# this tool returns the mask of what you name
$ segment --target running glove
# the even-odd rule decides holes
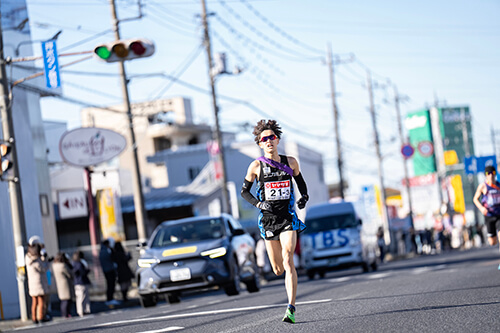
[[[308,200],[309,200],[309,196],[306,194],[305,194],[297,201],[297,205],[299,209],[304,209]]]
[[[263,202],[259,202],[257,206],[260,209],[264,211],[267,211],[272,212],[272,207],[270,203],[265,201],[261,201]]]

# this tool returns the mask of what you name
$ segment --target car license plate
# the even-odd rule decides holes
[[[190,268],[184,268],[180,269],[170,270],[170,277],[171,281],[175,282],[176,281],[188,280],[191,279],[191,273]]]

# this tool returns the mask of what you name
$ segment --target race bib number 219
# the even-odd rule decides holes
[[[265,196],[266,200],[286,200],[290,198],[290,179],[285,181],[265,182]]]

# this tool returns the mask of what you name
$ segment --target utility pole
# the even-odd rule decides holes
[[[332,105],[334,120],[334,127],[336,143],[337,153],[337,164],[339,175],[339,185],[340,195],[342,199],[345,199],[344,190],[343,168],[343,164],[341,144],[339,129],[339,116],[336,101],[336,96],[334,74],[334,66],[332,58],[331,46],[328,42],[328,53],[327,62],[329,69],[329,75],[331,90],[331,95]]]
[[[230,208],[229,195],[227,185],[227,178],[223,144],[220,130],[217,101],[215,87],[215,74],[212,70],[213,66],[212,57],[209,29],[207,17],[205,0],[201,0],[202,9],[202,13],[201,17],[204,30],[204,43],[207,55],[208,67],[208,72],[210,81],[214,115],[215,121],[215,130],[214,134],[218,147],[218,161],[220,165],[222,181],[221,187],[222,189],[222,211],[226,213],[230,213]]]
[[[394,99],[397,116],[399,137],[400,135],[401,147],[406,143],[403,132],[400,108],[400,97],[396,85],[393,85],[394,93]],[[405,186],[408,197],[409,212],[410,224],[412,228],[414,227],[413,218],[413,212],[411,195],[408,175],[408,171],[407,158],[403,157]]]
[[[383,169],[382,156],[381,154],[379,137],[376,123],[376,119],[374,103],[373,98],[373,90],[372,85],[371,74],[369,70],[367,70],[367,85],[369,94],[370,106],[370,111],[372,122],[373,129],[374,133],[374,141],[376,152],[378,164],[378,174],[380,186],[380,190],[382,205],[382,219],[384,231],[384,239],[387,246],[391,243],[391,239],[389,225],[389,220],[386,203],[385,190],[383,173]]]
[[[11,145],[11,157],[13,165],[13,179],[8,182],[14,244],[16,256],[17,279],[20,313],[21,321],[28,321],[25,282],[26,284],[26,272],[24,266],[24,246],[26,243],[26,237],[24,215],[20,182],[17,153],[12,112],[12,102],[9,97],[8,79],[7,79],[3,49],[3,33],[1,29],[2,24],[0,20],[0,106],[3,140]]]
[[[466,119],[465,108],[461,108],[461,117],[462,135],[464,147],[465,157],[469,157],[471,156],[470,152],[469,139]],[[474,175],[468,175],[467,177],[472,197],[474,194],[475,189],[474,182]],[[480,225],[479,224],[479,220],[476,209],[473,209],[474,213],[474,217],[476,226]]]
[[[147,239],[146,229],[145,227],[147,219],[147,215],[145,210],[143,193],[141,181],[139,164],[137,152],[137,147],[133,125],[133,116],[130,101],[128,87],[128,80],[126,74],[124,61],[119,61],[119,71],[121,80],[122,90],[128,118],[131,141],[131,145],[133,157],[132,170],[132,174],[134,197],[135,214],[138,236],[139,241],[143,241]],[[116,10],[115,0],[109,0],[111,7],[111,12],[115,39],[120,41],[119,22]]]

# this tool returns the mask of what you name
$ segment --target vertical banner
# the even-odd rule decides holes
[[[454,175],[449,177],[449,179],[451,187],[452,196],[451,201],[452,201],[455,212],[463,214],[464,212],[465,214],[465,202],[463,188],[462,177],[459,175]]]
[[[111,237],[117,241],[125,241],[125,235],[121,210],[120,202],[116,193],[117,192],[110,188],[97,190],[96,195],[96,199],[99,211],[100,219],[101,231],[104,239]]]
[[[46,84],[46,88],[61,88],[61,82],[59,68],[57,51],[55,39],[50,41],[42,42],[42,49],[44,65]]]

